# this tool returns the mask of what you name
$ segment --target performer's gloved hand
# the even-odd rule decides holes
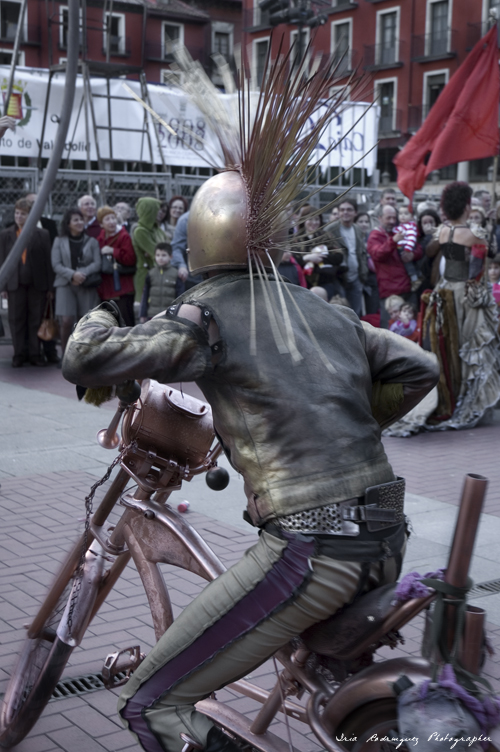
[[[95,310],[104,310],[112,314],[116,318],[117,322],[117,326],[122,327],[126,326],[125,322],[118,306],[115,301],[111,300],[107,300],[100,304]]]

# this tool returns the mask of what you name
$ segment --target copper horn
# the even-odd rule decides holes
[[[456,521],[455,529],[445,577],[446,582],[458,587],[465,587],[471,560],[483,503],[488,483],[487,479],[479,475],[467,474],[465,480],[460,505]]]
[[[445,575],[445,582],[460,588],[465,588],[469,570],[482,508],[486,492],[488,481],[485,477],[468,473],[465,478],[460,505],[458,512],[448,563]],[[454,621],[455,611],[454,606],[447,606],[447,613],[449,621],[448,634],[447,638],[450,649],[455,636],[455,625]],[[469,617],[469,632],[472,627],[472,613]],[[470,656],[471,661],[475,660]]]
[[[128,380],[116,386],[116,395],[119,399],[119,406],[107,429],[100,430],[97,434],[97,441],[103,448],[110,449],[115,449],[120,442],[120,436],[117,430],[122,416],[124,412],[128,407],[139,399],[141,392],[141,385],[136,381],[132,380]]]
[[[101,447],[108,449],[115,449],[120,442],[120,436],[117,430],[123,414],[127,407],[127,405],[120,402],[119,406],[107,428],[101,429],[97,434],[97,440]]]
[[[484,624],[486,613],[484,609],[475,606],[467,605],[467,610],[465,614],[465,620],[464,631],[460,649],[460,660],[463,667],[472,674],[479,674],[481,666],[481,659],[483,647]]]

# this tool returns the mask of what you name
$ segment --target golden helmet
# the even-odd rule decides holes
[[[187,242],[188,265],[191,273],[204,273],[220,269],[248,269],[249,251],[257,252],[265,267],[271,266],[266,250],[266,246],[274,263],[278,265],[283,249],[276,246],[277,234],[271,236],[265,246],[255,248],[246,185],[240,173],[234,169],[220,173],[207,180],[198,190],[191,204],[188,221]]]

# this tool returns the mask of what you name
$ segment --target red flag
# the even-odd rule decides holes
[[[399,188],[411,201],[414,191],[420,189],[431,172],[445,166],[463,161],[483,158],[499,154],[499,130],[498,126],[500,85],[497,42],[497,26],[495,25],[475,46],[440,94],[422,126],[393,160],[397,167]],[[430,152],[430,157],[426,165],[423,161]]]

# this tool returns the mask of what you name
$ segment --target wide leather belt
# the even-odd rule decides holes
[[[360,531],[359,523],[366,524],[368,532],[374,532],[397,525],[404,520],[404,503],[405,481],[402,477],[395,481],[370,487],[366,489],[364,496],[330,504],[275,518],[273,522],[284,531],[309,534],[358,536]]]

